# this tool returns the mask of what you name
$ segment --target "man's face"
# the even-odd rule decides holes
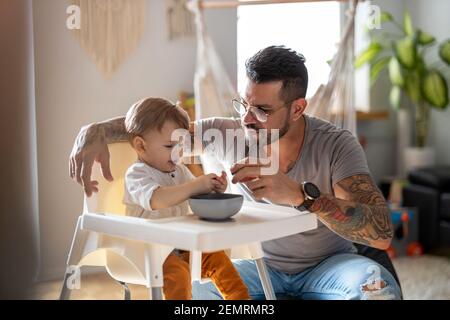
[[[279,129],[279,138],[285,135],[289,129],[290,125],[290,108],[284,101],[280,99],[280,91],[282,87],[282,82],[279,81],[257,84],[252,81],[248,80],[245,95],[243,98],[247,106],[253,106],[267,114],[267,120],[264,122],[259,121],[255,115],[247,109],[247,113],[241,117],[241,122],[246,134],[247,139],[256,139],[258,142],[258,131],[262,129],[267,129],[267,143],[273,142],[272,139],[270,130],[275,129]]]

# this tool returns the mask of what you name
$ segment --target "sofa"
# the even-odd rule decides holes
[[[425,250],[429,250],[450,245],[450,166],[436,166],[432,167],[417,169],[410,172],[408,176],[408,185],[404,187],[402,192],[403,206],[408,207],[414,207],[418,209],[419,221],[419,242],[423,245]]]

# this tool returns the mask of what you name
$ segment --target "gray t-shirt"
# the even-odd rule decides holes
[[[340,129],[323,120],[305,115],[306,125],[304,143],[300,154],[294,166],[287,174],[292,179],[300,183],[308,181],[317,185],[323,194],[334,194],[333,186],[340,181],[351,176],[359,174],[370,174],[364,152],[358,141],[349,131]],[[270,267],[291,274],[299,272],[316,265],[329,256],[340,253],[355,253],[356,249],[353,244],[336,234],[319,221],[317,229],[307,232],[265,242],[262,245],[266,261]],[[241,129],[241,123],[239,119],[225,118],[210,118],[196,122],[196,130],[197,136],[209,129],[216,129],[220,131],[225,139],[227,129]],[[230,152],[230,143],[217,143],[218,139],[209,143],[204,141],[205,148],[214,143],[214,153],[217,159],[222,162],[225,168],[242,159],[242,155]],[[235,145],[242,142],[243,136],[238,136],[232,141]]]

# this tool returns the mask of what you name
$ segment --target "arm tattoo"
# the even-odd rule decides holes
[[[102,122],[99,130],[103,130],[103,131],[104,136],[107,144],[111,143],[124,141],[128,141],[128,135],[126,131],[125,124],[125,120],[124,116],[119,118],[113,119],[108,121]]]
[[[322,195],[312,206],[311,211],[317,213],[320,220],[332,230],[343,237],[351,241],[371,246],[376,246],[376,242],[385,241],[390,241],[393,235],[393,228],[391,223],[389,210],[385,201],[382,195],[369,176],[365,175],[356,175],[339,182],[338,186],[346,192],[349,200],[341,200],[329,195]]]
[[[74,145],[73,154],[80,154],[84,148],[99,143],[102,145],[122,141],[128,141],[128,135],[126,131],[124,121],[124,117],[109,120],[101,123],[96,123],[88,125],[82,128],[76,139],[76,143]]]

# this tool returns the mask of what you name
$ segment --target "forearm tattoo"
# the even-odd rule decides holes
[[[322,195],[312,206],[311,211],[317,213],[320,220],[332,230],[343,237],[351,241],[371,246],[374,246],[375,242],[380,241],[390,240],[393,234],[393,230],[388,207],[382,195],[369,176],[365,175],[358,175],[345,179],[337,184],[349,195],[349,200],[341,200],[329,195]]]
[[[104,122],[100,123],[98,130],[103,131],[99,133],[102,134],[108,144],[111,143],[124,141],[128,141],[128,135],[126,131],[124,119],[126,118],[121,117]]]

